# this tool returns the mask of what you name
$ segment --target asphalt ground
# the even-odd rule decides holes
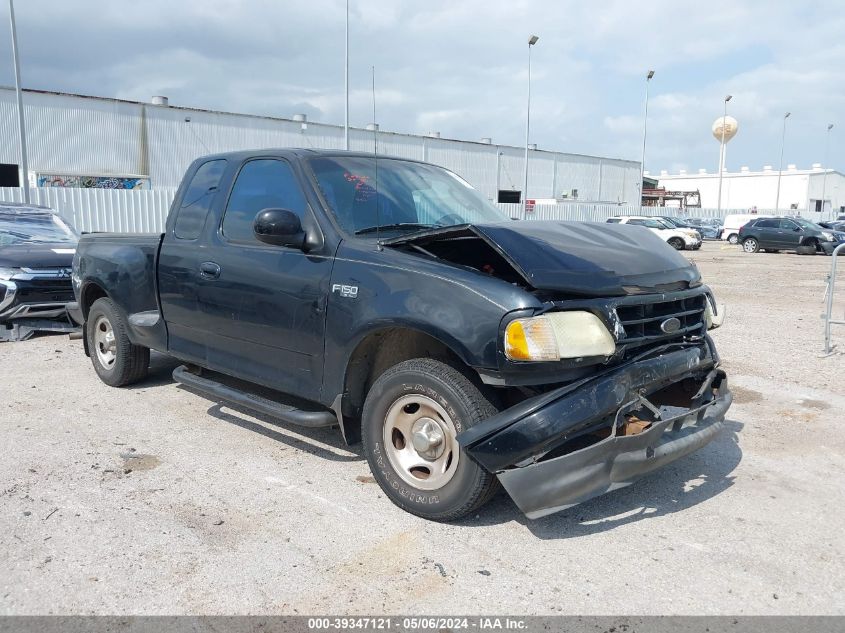
[[[542,520],[527,521],[503,493],[472,517],[453,524],[429,523],[394,508],[373,482],[359,447],[346,448],[336,430],[302,430],[211,401],[176,385],[169,376],[176,363],[155,354],[149,379],[130,389],[111,389],[97,379],[79,341],[56,335],[0,345],[0,614],[845,614],[845,438],[845,354],[822,358],[821,298],[830,258],[777,254],[748,255],[719,243],[706,243],[700,252],[688,253],[727,309],[727,323],[714,334],[736,398],[723,433],[710,445],[630,486]],[[834,337],[845,350],[845,326]]]

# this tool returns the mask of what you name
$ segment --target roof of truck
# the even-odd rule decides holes
[[[222,158],[240,160],[258,156],[274,156],[308,158],[324,156],[342,156],[366,158],[386,158],[404,160],[412,162],[423,162],[418,160],[389,155],[377,154],[370,152],[360,152],[337,149],[288,148],[259,148],[261,149],[242,150],[212,154],[200,157],[204,159],[215,159]]]

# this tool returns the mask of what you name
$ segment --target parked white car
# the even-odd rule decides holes
[[[725,216],[721,235],[721,239],[727,241],[731,244],[739,244],[739,229],[752,220],[765,217],[773,217],[769,214],[734,214]]]
[[[689,249],[694,250],[700,248],[702,242],[700,234],[692,229],[677,228],[658,218],[643,216],[616,216],[607,219],[607,223],[616,223],[643,226],[660,236],[671,246],[677,250]]]

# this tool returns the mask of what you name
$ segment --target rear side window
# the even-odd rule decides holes
[[[181,239],[197,239],[203,227],[213,199],[219,185],[221,177],[228,161],[220,159],[203,163],[196,171],[183,197],[178,212],[174,229],[174,235]]]
[[[752,223],[753,226],[759,228],[779,228],[779,220],[775,219],[764,219],[762,220],[758,220]]]
[[[606,220],[606,223],[620,223],[622,219],[618,218],[610,218]]]
[[[254,219],[260,211],[270,208],[278,208],[290,210],[302,219],[305,212],[306,203],[301,190],[290,167],[286,162],[275,159],[260,159],[247,162],[240,171],[231,193],[223,220],[222,228],[223,236],[232,241],[260,243],[254,236],[253,227]]]

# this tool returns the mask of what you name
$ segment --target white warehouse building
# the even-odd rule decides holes
[[[30,185],[40,187],[68,187],[164,189],[177,187],[183,173],[192,160],[201,155],[250,148],[289,147],[343,149],[344,127],[307,121],[303,114],[287,118],[264,117],[173,106],[163,97],[155,97],[151,103],[32,90],[23,91]],[[444,139],[436,133],[417,135],[388,132],[376,129],[350,129],[350,149],[372,153],[376,137],[378,153],[432,162],[451,169],[469,181],[492,201],[516,202],[523,183],[524,147],[497,145],[487,138],[478,142]],[[534,149],[530,150],[528,199],[560,199],[619,204],[638,204],[640,171],[640,162]],[[0,86],[0,187],[19,187],[19,142],[15,90]]]
[[[762,171],[753,171],[743,166],[739,172],[723,172],[721,204],[722,209],[739,210],[757,209],[771,211],[778,209],[785,214],[800,214],[818,219],[845,213],[845,175],[832,169],[823,169],[820,164],[814,164],[811,169],[800,169],[791,164],[781,172],[780,192],[778,197],[778,170],[766,165]],[[676,175],[671,175],[664,171],[658,176],[659,186],[669,191],[700,191],[701,207],[716,208],[718,204],[719,177],[718,172],[708,173],[703,169],[696,174],[681,173]]]

